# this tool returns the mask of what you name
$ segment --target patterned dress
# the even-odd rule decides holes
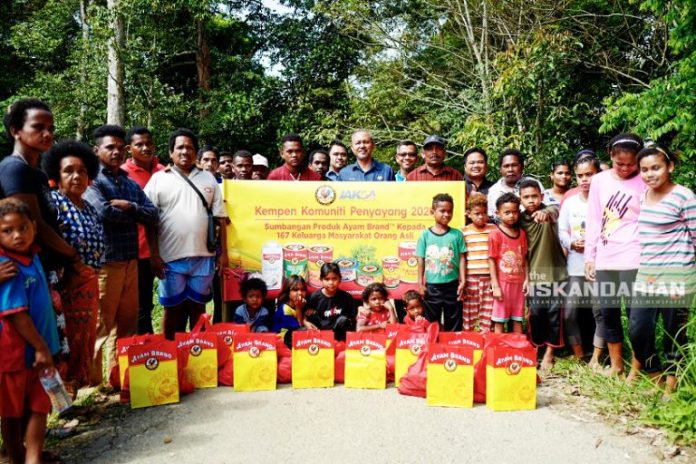
[[[63,314],[65,318],[66,333],[70,350],[65,378],[67,385],[75,390],[90,383],[90,370],[96,337],[96,326],[99,296],[98,287],[98,270],[104,252],[103,227],[94,208],[86,202],[81,210],[71,200],[58,191],[52,191],[50,195],[56,214],[60,233],[67,242],[76,248],[83,262],[90,267],[81,273],[77,273],[71,268],[66,268],[62,281],[61,297]]]

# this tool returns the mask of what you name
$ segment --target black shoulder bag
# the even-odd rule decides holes
[[[217,248],[215,233],[215,219],[213,215],[212,208],[208,206],[204,196],[197,188],[191,180],[176,169],[177,168],[173,168],[181,178],[187,182],[200,198],[207,213],[208,219],[207,237],[206,246],[209,252],[215,252]]]

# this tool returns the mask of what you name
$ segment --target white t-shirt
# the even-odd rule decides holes
[[[208,218],[207,213],[199,196],[187,182],[169,167],[162,171],[155,173],[145,187],[144,192],[160,212],[159,241],[159,249],[160,255],[164,262],[191,257],[214,256],[214,252],[209,252],[206,245],[207,239]],[[221,191],[213,175],[208,172],[193,168],[188,177],[203,195],[210,206],[211,204],[214,217],[227,217],[223,203]]]
[[[564,249],[568,250],[567,263],[568,274],[572,276],[584,276],[584,253],[580,253],[570,248],[572,242],[585,237],[585,233],[588,207],[588,203],[579,193],[565,199],[561,207],[558,222],[558,232],[560,242]]]

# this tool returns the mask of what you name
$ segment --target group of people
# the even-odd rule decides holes
[[[555,348],[567,341],[577,358],[583,355],[577,317],[581,307],[578,299],[536,298],[534,287],[563,282],[573,287],[595,281],[634,285],[639,282],[646,295],[656,285],[684,280],[687,296],[692,294],[696,229],[696,201],[692,192],[670,180],[678,158],[664,147],[647,146],[633,134],[619,134],[607,145],[613,166],[602,173],[599,160],[591,150],[580,150],[573,163],[555,162],[551,170],[552,187],[546,190],[538,180],[524,174],[524,158],[520,150],[506,149],[499,155],[500,180],[492,184],[486,177],[488,162],[485,150],[473,147],[464,154],[464,175],[446,164],[446,140],[434,134],[423,141],[421,154],[413,141],[399,142],[394,156],[398,171],[373,158],[375,142],[367,129],[352,133],[350,149],[357,161],[348,165],[348,148],[339,141],[311,153],[307,161],[301,137],[293,134],[282,137],[279,151],[283,164],[271,170],[267,158],[247,151],[219,152],[210,145],[199,147],[197,135],[187,129],[173,130],[167,143],[171,164],[163,167],[156,156],[152,133],[147,128],[104,125],[93,131],[92,146],[73,140],[54,143],[55,124],[50,107],[38,99],[22,99],[11,105],[3,121],[14,151],[0,162],[0,405],[3,438],[11,462],[40,462],[49,404],[39,379],[58,368],[71,392],[87,385],[107,383],[117,370],[116,338],[152,332],[153,280],[159,278],[158,297],[164,309],[162,328],[167,339],[195,324],[215,294],[219,298],[222,272],[227,268],[226,215],[219,183],[224,179],[257,179],[297,181],[465,181],[467,226],[462,231],[448,226],[456,211],[452,196],[442,193],[432,199],[433,226],[423,231],[416,246],[419,263],[418,291],[405,292],[405,322],[437,321],[444,330],[521,331],[526,313],[533,344],[546,347],[540,367],[551,367]],[[265,309],[267,289],[263,279],[251,278],[241,283],[242,302],[227,319],[250,325],[253,331],[275,331],[289,344],[294,329],[332,329],[341,340],[347,331],[381,330],[399,318],[385,286],[377,282],[365,288],[360,306],[340,287],[341,271],[334,262],[321,266],[322,289],[310,294],[302,276],[286,278],[274,309]],[[629,314],[633,375],[640,369],[653,374],[662,370],[655,344],[657,314],[664,318],[668,384],[675,387],[674,367],[681,353],[689,304],[668,294],[666,305],[631,307],[633,291],[623,301]],[[598,366],[604,344],[608,345],[612,374],[623,372],[621,304],[614,295],[602,295],[587,307],[596,316],[595,349],[591,363]],[[106,347],[106,376],[100,363]],[[572,168],[578,185],[570,190]]]

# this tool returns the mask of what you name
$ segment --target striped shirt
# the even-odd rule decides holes
[[[408,181],[458,181],[463,180],[462,174],[454,168],[445,165],[442,170],[437,174],[433,174],[428,170],[426,165],[422,165],[409,174],[406,179]]]
[[[486,224],[483,229],[476,228],[472,223],[462,229],[467,250],[466,257],[467,274],[488,275],[489,273],[488,239],[490,232],[496,228],[494,224]]]
[[[677,280],[693,284],[696,267],[696,197],[692,191],[685,187],[676,185],[671,192],[662,199],[659,203],[651,205],[647,204],[645,193],[641,200],[641,208],[638,221],[639,239],[641,247],[640,264],[636,281],[640,282],[668,284]]]

